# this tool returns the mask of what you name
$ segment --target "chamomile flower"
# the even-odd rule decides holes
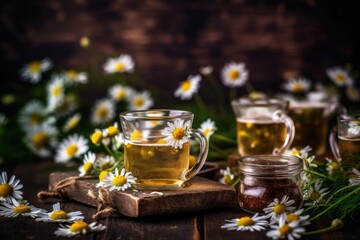
[[[108,99],[103,99],[97,101],[94,108],[93,109],[91,117],[91,122],[94,124],[103,124],[108,122],[112,120],[115,116],[115,106],[114,102]]]
[[[60,204],[59,202],[52,205],[53,211],[49,212],[43,212],[39,214],[38,218],[36,218],[36,221],[49,222],[74,222],[79,220],[83,220],[84,218],[81,211],[69,212],[64,211],[60,208]]]
[[[327,162],[326,165],[326,169],[329,175],[333,175],[335,172],[340,171],[342,170],[341,165],[341,163],[335,160],[336,161],[331,160],[333,159],[325,158]]]
[[[133,176],[131,172],[125,172],[124,168],[121,170],[120,175],[118,170],[116,167],[115,172],[116,173],[109,172],[105,177],[103,181],[103,185],[105,188],[109,188],[110,191],[116,190],[119,191],[124,191],[128,188],[131,188],[131,184],[137,183],[136,182],[137,178]]]
[[[70,160],[75,157],[79,157],[83,154],[88,150],[88,141],[83,137],[76,134],[73,134],[61,142],[57,151],[55,158],[55,162],[60,163],[66,163]]]
[[[129,109],[132,110],[146,110],[152,107],[153,105],[153,101],[148,91],[144,91],[140,93],[134,93],[130,96],[129,103]]]
[[[57,133],[58,135],[58,130],[51,124],[42,124],[42,125],[34,127],[27,132],[25,139],[25,143],[29,148],[32,151],[36,154],[41,157],[48,157],[52,156],[52,149],[56,143]]]
[[[328,68],[326,71],[327,76],[337,85],[340,86],[347,86],[352,85],[353,81],[353,80],[348,71],[341,67],[335,67],[331,68]]]
[[[189,136],[190,121],[188,121],[184,123],[184,119],[176,119],[173,123],[169,122],[167,123],[168,127],[167,127],[161,131],[161,134],[166,137],[165,138],[166,142],[174,148],[179,148],[181,149],[184,143],[188,141],[189,141],[189,139],[188,134]]]
[[[25,79],[28,79],[31,83],[35,84],[39,82],[41,79],[41,74],[46,71],[50,69],[52,66],[52,64],[50,60],[48,59],[44,59],[40,61],[36,60],[29,63],[23,66],[20,71],[20,75]]]
[[[79,176],[91,175],[94,171],[94,164],[96,159],[96,155],[94,153],[90,152],[88,152],[84,157],[83,161],[83,165],[81,165],[78,169],[79,173],[80,172]]]
[[[104,65],[104,69],[106,73],[116,73],[129,72],[129,73],[133,72],[134,68],[134,64],[133,60],[131,56],[126,54],[121,54],[120,56],[116,58],[112,58],[108,59]]]
[[[103,137],[103,132],[100,130],[95,130],[95,131],[91,136],[90,138],[92,143],[96,145],[100,145],[102,143]]]
[[[210,137],[217,129],[215,125],[215,122],[210,119],[207,119],[205,122],[201,123],[199,130],[202,131],[207,138],[208,140]]]
[[[194,94],[198,91],[200,85],[201,77],[200,75],[194,75],[196,76],[190,75],[185,81],[181,82],[179,87],[176,89],[175,94],[174,92],[175,97],[179,97],[182,100],[190,100]]]
[[[70,130],[75,128],[79,123],[81,119],[81,114],[77,113],[75,114],[69,118],[68,119],[65,123],[63,127],[63,131],[66,132],[70,131]]]
[[[114,124],[108,127],[102,131],[103,135],[103,137],[110,137],[110,138],[114,137],[119,134],[119,131],[117,122],[114,123]]]
[[[301,234],[305,232],[305,228],[304,228],[300,226],[298,221],[293,221],[289,223],[286,222],[286,215],[284,212],[280,217],[278,223],[276,223],[272,225],[270,225],[271,230],[266,233],[266,236],[271,238],[274,239],[281,239],[286,238],[290,240],[293,240],[297,238],[301,238]]]
[[[24,185],[20,184],[20,180],[16,179],[14,175],[12,175],[8,182],[8,177],[6,172],[2,172],[0,176],[0,203],[5,201],[10,202],[12,199],[16,199],[20,200],[24,197],[22,197],[23,194],[21,190],[20,190],[23,186]]]
[[[236,218],[231,220],[225,220],[225,221],[229,222],[222,226],[220,227],[228,230],[245,231],[252,231],[250,232],[265,230],[266,226],[268,225],[267,218],[266,216],[258,216],[258,213],[257,213],[251,217],[249,216],[244,216],[240,218]]]
[[[230,168],[228,167],[227,166],[226,170],[221,169],[220,172],[220,173],[223,177],[219,179],[219,183],[220,182],[224,184],[230,185],[234,179],[234,174],[232,174]]]
[[[54,111],[60,104],[63,100],[65,95],[65,81],[63,77],[56,75],[55,77],[54,75],[51,81],[48,85],[47,87],[48,105],[48,110],[50,111]]]
[[[289,200],[289,197],[285,195],[281,198],[280,202],[278,198],[275,198],[273,202],[268,205],[269,206],[263,209],[268,218],[269,217],[272,219],[276,219],[282,214],[287,212],[291,212],[295,210],[297,208],[293,206],[292,205],[296,202],[293,200]]]
[[[70,225],[64,225],[60,224],[60,227],[55,231],[55,235],[59,236],[68,237],[72,237],[78,235],[84,235],[88,233],[102,231],[107,227],[103,225],[95,222],[88,224],[86,222],[79,220]]]
[[[121,84],[117,84],[109,88],[109,94],[112,100],[116,101],[117,102],[121,101],[128,100],[130,97],[134,92],[134,90],[132,88],[120,85]]]
[[[206,66],[202,67],[199,69],[200,73],[204,75],[208,75],[212,74],[213,71],[213,67],[211,66]]]
[[[346,95],[350,101],[356,102],[360,100],[360,93],[358,89],[352,86],[348,86],[345,91]]]
[[[88,80],[88,76],[86,72],[79,72],[73,69],[70,69],[65,72],[65,79],[67,84],[70,85],[78,84],[78,83],[82,84],[86,84]]]
[[[12,197],[11,202],[3,202],[2,204],[3,206],[0,205],[0,216],[9,217],[16,217],[20,215],[25,217],[29,216],[33,218],[37,217],[40,214],[44,212],[44,210],[40,209],[28,204],[28,203],[24,201],[20,201],[20,202],[13,198]]]
[[[356,136],[360,135],[360,125],[359,123],[351,122],[350,124],[349,122],[348,134],[352,136]]]
[[[312,149],[310,146],[306,146],[306,147],[302,149],[298,148],[295,147],[285,151],[285,154],[287,154],[295,156],[302,158],[307,158],[308,154]]]
[[[299,209],[298,211],[286,213],[286,221],[290,223],[290,222],[298,221],[300,226],[305,226],[310,224],[311,223],[307,220],[310,218],[310,215],[300,215],[303,213],[304,209]]]
[[[310,188],[305,190],[304,193],[304,200],[305,200],[309,201],[303,205],[307,206],[313,206],[320,203],[324,200],[324,198],[329,192],[327,188],[322,188],[322,183],[324,182],[320,179],[317,179],[317,180],[314,185],[310,186]]]
[[[100,170],[107,170],[113,168],[115,166],[116,162],[114,158],[114,157],[107,155],[106,156],[102,156],[98,158],[95,162],[95,167]]]
[[[34,100],[26,104],[20,112],[20,116],[19,121],[21,128],[25,131],[27,131],[31,129],[36,126],[41,126],[39,125],[43,124],[46,119],[47,113],[44,105],[40,102],[36,100]]]
[[[295,93],[302,93],[306,92],[310,89],[311,85],[311,82],[308,80],[304,78],[299,78],[297,79],[293,79],[284,84],[284,89],[290,92]]]
[[[232,88],[236,87],[240,87],[244,85],[247,81],[249,76],[249,73],[244,63],[238,63],[232,62],[225,65],[222,71],[222,80],[225,86],[232,87]]]
[[[360,171],[354,168],[352,170],[352,177],[349,179],[350,185],[360,185]]]
[[[107,176],[109,172],[105,170],[104,170],[100,172],[99,177],[99,183],[96,184],[97,189],[98,188],[102,188],[104,185],[104,180],[106,176]]]

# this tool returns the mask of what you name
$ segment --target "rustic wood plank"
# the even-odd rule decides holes
[[[227,186],[214,181],[198,177],[195,177],[188,182],[187,186],[178,189],[174,191],[164,191],[162,196],[153,193],[150,191],[144,191],[134,192],[130,189],[123,192],[117,191],[111,193],[111,202],[115,204],[115,208],[123,215],[133,217],[170,214],[197,211],[222,207],[232,207],[236,204],[235,191],[233,187]],[[98,180],[85,179],[87,180],[79,180],[74,184],[64,189],[66,196],[76,201],[92,206],[97,206],[97,200],[87,195],[89,190],[98,195],[98,190],[95,186]],[[59,172],[50,174],[49,185],[50,189],[53,189],[57,182],[72,176],[76,176],[76,173],[67,173]]]

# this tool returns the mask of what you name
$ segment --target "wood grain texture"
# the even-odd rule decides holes
[[[186,186],[172,191],[164,191],[162,195],[154,194],[150,191],[145,191],[133,192],[132,190],[120,191],[115,191],[111,192],[111,200],[118,212],[126,216],[134,217],[145,216],[173,214],[178,213],[200,211],[214,208],[235,207],[235,188],[224,185],[214,181],[198,177],[193,177]],[[66,196],[76,201],[92,206],[97,206],[97,200],[92,198],[88,194],[88,190],[93,191],[97,197],[98,191],[96,187],[97,180],[78,180],[76,183],[64,189]],[[72,176],[76,176],[76,173],[66,173],[58,172],[50,174],[49,182],[50,190],[53,189],[57,182]]]

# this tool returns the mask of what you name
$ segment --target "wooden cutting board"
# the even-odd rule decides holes
[[[211,180],[199,177],[194,177],[185,184],[185,186],[176,190],[166,191],[162,191],[160,196],[159,192],[145,191],[141,191],[135,192],[130,189],[124,191],[115,191],[111,192],[110,197],[115,209],[121,214],[131,217],[135,217],[170,214],[204,210],[216,208],[236,207],[236,196],[234,188]],[[93,179],[88,179],[84,180],[77,180],[76,183],[64,189],[65,194],[68,198],[84,204],[96,207],[98,203],[97,199],[92,198],[88,195],[89,189],[98,197],[98,188],[95,187],[99,180]],[[54,172],[50,174],[49,181],[49,190],[53,189],[56,183],[69,177],[76,176],[77,173]]]

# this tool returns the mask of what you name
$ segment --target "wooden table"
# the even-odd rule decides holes
[[[224,219],[232,219],[246,214],[239,209],[228,209],[230,208],[207,211],[165,216],[157,216],[141,218],[132,218],[121,216],[113,217],[106,219],[101,219],[100,223],[105,224],[108,228],[102,232],[82,236],[81,239],[154,239],[158,240],[165,239],[204,239],[208,240],[235,239],[270,239],[265,236],[266,231],[258,232],[243,232],[229,231],[219,228],[225,223]],[[21,165],[15,168],[9,169],[0,169],[0,171],[5,170],[10,174],[15,174],[18,179],[20,179],[23,185],[24,198],[28,200],[33,206],[50,210],[52,204],[39,202],[35,194],[41,190],[46,190],[48,185],[48,177],[49,173],[57,170],[52,163],[41,163],[34,165]],[[0,217],[0,240],[15,239],[63,239],[54,235],[54,233],[59,224],[51,223],[37,222],[31,218],[20,217],[14,218],[8,218]],[[302,239],[355,239],[360,239],[360,224],[359,213],[357,219],[345,219],[345,224],[343,229],[331,232],[304,238]],[[90,207],[74,202],[61,202],[62,208],[67,211],[72,211],[79,210],[83,212],[87,222],[92,222],[91,215],[95,213],[95,208]],[[318,220],[307,229],[323,228],[328,226],[332,223],[330,219],[323,218]]]

